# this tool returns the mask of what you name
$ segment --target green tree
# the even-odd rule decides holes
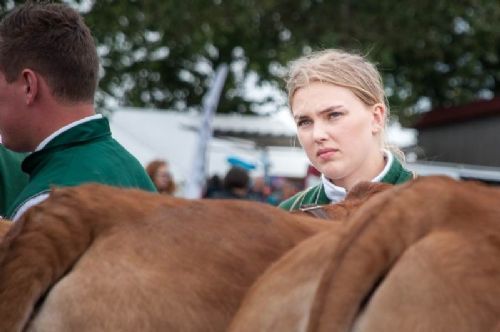
[[[91,3],[84,15],[96,38],[102,59],[103,71],[100,87],[102,94],[114,96],[124,105],[182,109],[198,107],[209,85],[213,72],[219,63],[230,64],[230,70],[219,112],[251,112],[254,106],[270,101],[249,98],[245,84],[254,77],[258,85],[267,85],[283,91],[283,78],[288,61],[312,50],[323,48],[338,47],[359,51],[378,64],[383,74],[392,111],[407,123],[418,113],[431,107],[452,105],[494,96],[500,89],[500,66],[498,57],[500,45],[500,7],[496,0],[429,1],[365,0],[361,1],[343,0],[167,0],[163,1],[141,0],[99,0]],[[1,9],[11,8],[15,1],[0,0]],[[67,1],[77,4],[89,4],[89,0]]]
[[[101,0],[96,3],[86,18],[100,44],[105,74],[101,82],[101,89],[112,95],[120,94],[123,104],[153,106],[165,108],[172,107],[180,109],[199,105],[209,85],[214,70],[220,62],[230,64],[230,71],[221,105],[223,111],[248,112],[250,103],[245,98],[244,80],[252,73],[258,77],[259,83],[268,82],[278,87],[278,75],[272,71],[278,64],[285,63],[290,56],[284,56],[288,45],[279,34],[283,31],[277,12],[275,1],[213,1],[197,0],[175,1],[119,1]]]

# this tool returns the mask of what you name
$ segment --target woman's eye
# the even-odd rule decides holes
[[[331,118],[337,118],[339,117],[344,113],[340,112],[332,112],[328,114],[328,117]]]
[[[298,126],[296,127],[301,127],[307,125],[311,123],[311,121],[307,119],[300,119],[302,120],[298,120],[296,124]]]

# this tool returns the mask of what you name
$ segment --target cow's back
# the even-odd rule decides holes
[[[500,254],[500,191],[482,185],[459,182],[444,178],[424,178],[391,190],[371,200],[349,219],[343,232],[323,232],[304,241],[275,263],[248,293],[231,326],[231,331],[352,331],[439,331],[482,331],[494,329],[498,321],[500,289],[500,265],[497,258]]]
[[[136,206],[149,199],[147,210],[134,206],[126,207],[121,199],[112,197],[117,194],[126,195],[121,191],[98,187],[78,189],[89,190],[106,190],[107,202],[98,206],[84,205],[74,213],[79,215],[89,213],[91,209],[109,208],[105,218],[115,218],[116,225],[102,229],[75,265],[50,291],[30,325],[31,331],[93,331],[97,330],[142,331],[170,330],[175,331],[220,331],[225,329],[238,307],[245,292],[260,274],[273,262],[304,239],[324,229],[340,226],[326,222],[290,214],[274,207],[256,202],[217,200],[205,201],[163,200],[156,195],[134,193],[137,197]],[[120,212],[113,213],[113,206],[119,206]]]

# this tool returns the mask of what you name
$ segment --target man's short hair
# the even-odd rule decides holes
[[[69,102],[93,101],[97,86],[99,67],[99,61],[94,41],[91,33],[78,12],[66,5],[45,3],[28,3],[17,7],[7,15],[0,23],[0,69],[5,75],[7,82],[13,82],[18,78],[23,69],[29,68],[40,74],[47,82],[53,95]]]

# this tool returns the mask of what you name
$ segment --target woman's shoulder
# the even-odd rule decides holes
[[[285,210],[291,211],[298,210],[302,206],[308,204],[314,204],[318,199],[321,195],[322,187],[321,183],[316,185],[299,192],[293,196],[285,200],[279,204],[279,207]]]
[[[400,184],[408,181],[413,179],[417,176],[414,172],[410,171],[395,157],[394,160],[388,172],[383,178],[381,182],[392,184]]]

